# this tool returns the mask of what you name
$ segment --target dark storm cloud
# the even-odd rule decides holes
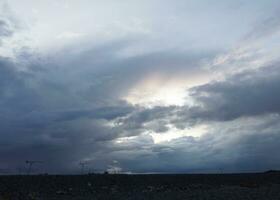
[[[182,54],[163,52],[125,58],[117,55],[122,48],[124,44],[119,42],[109,45],[101,46],[100,48],[87,51],[82,51],[79,55],[68,52],[64,54],[58,54],[50,59],[39,59],[27,52],[23,52],[19,60],[24,62],[18,62],[5,58],[0,58],[0,108],[1,128],[0,132],[1,142],[1,166],[14,169],[18,166],[22,166],[26,159],[43,160],[47,162],[46,170],[66,172],[75,170],[79,161],[85,159],[96,159],[101,156],[100,167],[105,169],[109,163],[113,160],[113,156],[104,156],[102,152],[108,154],[118,151],[113,142],[116,138],[130,136],[137,136],[148,129],[162,132],[167,131],[166,122],[170,108],[158,107],[151,110],[131,105],[119,99],[132,85],[153,70],[170,71],[166,63],[173,64],[174,69],[180,70],[198,65],[202,56],[186,56]],[[153,120],[157,116],[161,121]],[[142,144],[140,140],[134,144]],[[130,66],[136,70],[129,70]],[[159,69],[162,64],[164,69]],[[98,57],[94,56],[98,51]],[[150,137],[147,141],[152,141]]]
[[[44,160],[45,171],[66,173],[75,171],[78,167],[77,163],[81,160],[89,160],[93,162],[93,166],[103,170],[114,160],[118,160],[120,167],[127,171],[148,172],[185,172],[199,169],[204,170],[215,170],[219,168],[226,168],[230,170],[251,169],[256,170],[279,166],[279,159],[273,158],[274,152],[279,151],[279,131],[280,94],[278,87],[280,83],[280,71],[278,64],[257,70],[244,72],[234,76],[229,77],[223,81],[209,83],[191,89],[191,97],[196,100],[197,106],[157,106],[150,109],[132,105],[119,99],[127,94],[131,87],[152,73],[177,74],[189,74],[202,71],[201,67],[204,63],[213,59],[218,53],[214,50],[208,52],[186,51],[171,49],[137,55],[126,55],[125,51],[127,46],[133,45],[137,46],[137,42],[134,38],[107,43],[93,48],[88,44],[81,44],[67,48],[45,59],[33,59],[33,55],[25,52],[21,53],[25,66],[20,62],[15,62],[6,58],[0,58],[0,167],[14,169],[18,166],[22,166],[27,159]],[[205,135],[200,138],[186,137],[155,145],[152,136],[144,133],[151,132],[163,133],[169,130],[170,123],[180,129],[184,129],[199,124],[206,124],[213,128]],[[10,22],[0,19],[0,38],[12,36],[14,32]],[[243,118],[259,118],[255,126],[247,127]],[[132,136],[129,142],[117,143],[116,139]],[[277,20],[272,19],[267,26],[278,27]],[[256,33],[256,38],[268,33]],[[266,116],[274,113],[272,119]],[[264,160],[263,164],[258,164],[260,160]]]
[[[192,93],[191,96],[202,106],[195,109],[191,109],[190,112],[192,112],[190,118],[200,118],[212,120],[231,120],[245,116],[254,116],[272,113],[280,113],[280,93],[277,86],[280,84],[280,70],[279,63],[275,63],[273,66],[265,67],[257,70],[249,71],[229,77],[225,81],[215,82],[196,87],[192,89]]]
[[[246,117],[262,116],[267,114],[280,113],[280,94],[278,88],[280,84],[280,70],[279,63],[277,62],[271,65],[254,70],[250,70],[234,75],[228,76],[224,81],[214,81],[200,86],[194,87],[190,89],[190,97],[197,103],[192,106],[187,105],[182,106],[156,107],[135,113],[125,120],[127,124],[134,123],[138,125],[156,120],[158,123],[161,119],[161,125],[163,129],[168,124],[174,124],[177,128],[181,129],[201,123],[215,121],[231,121],[239,118]]]
[[[186,106],[178,107],[174,106],[168,107],[157,107],[135,111],[127,117],[121,120],[127,127],[123,129],[140,130],[138,134],[146,130],[151,130],[159,133],[167,131],[166,124],[174,124],[177,128],[184,129],[197,124],[207,124],[209,128],[206,134],[197,140],[192,137],[187,137],[173,140],[169,142],[153,145],[145,141],[140,145],[127,146],[123,143],[120,147],[122,153],[115,155],[126,170],[134,170],[140,172],[161,172],[165,171],[170,172],[194,172],[203,171],[216,172],[221,169],[226,172],[249,171],[260,171],[280,167],[280,160],[274,156],[279,150],[280,101],[279,96],[278,87],[280,83],[280,69],[277,62],[272,65],[255,70],[251,70],[231,76],[222,81],[209,83],[204,85],[192,88],[191,96],[196,100],[197,106],[192,107]],[[133,140],[127,144],[135,144]]]
[[[126,127],[123,129],[140,130],[138,134],[146,130],[152,130],[156,132],[166,132],[166,124],[173,124],[181,129],[201,123],[206,124],[210,127],[207,134],[198,139],[191,137],[182,138],[161,144],[152,144],[144,140],[140,145],[126,146],[123,144],[120,146],[121,150],[113,146],[113,149],[117,150],[118,154],[114,154],[115,158],[119,160],[125,170],[134,170],[140,172],[161,172],[165,171],[170,172],[192,172],[203,171],[216,172],[220,169],[228,172],[245,171],[258,171],[280,167],[280,160],[274,157],[274,152],[279,152],[279,128],[280,122],[279,118],[280,106],[278,87],[280,83],[280,72],[278,62],[272,65],[255,70],[250,70],[227,78],[223,81],[213,82],[200,86],[191,89],[191,95],[196,101],[198,105],[193,107],[185,106],[156,107],[148,109],[139,109],[121,120]],[[132,140],[129,144],[135,144]],[[153,127],[154,122],[157,126]]]
[[[0,133],[1,139],[1,164],[11,167],[23,162],[24,159],[43,159],[47,161],[53,161],[62,166],[55,166],[59,169],[68,166],[73,160],[77,162],[98,146],[98,141],[112,140],[119,134],[106,125],[106,122],[125,115],[133,110],[132,107],[123,102],[117,103],[101,107],[95,106],[89,107],[86,101],[80,101],[79,105],[76,97],[71,100],[70,96],[76,96],[74,92],[68,90],[64,85],[47,78],[49,71],[34,71],[22,72],[17,69],[18,65],[10,60],[1,57],[0,64],[0,91],[1,129]],[[50,164],[50,168],[55,167]],[[54,97],[56,102],[52,101]],[[65,94],[69,99],[65,98]],[[59,162],[63,158],[64,161]],[[69,154],[69,157],[64,156]]]
[[[193,52],[184,52],[174,49],[142,54],[138,55],[128,56],[123,52],[127,46],[134,45],[135,41],[133,39],[129,40],[124,40],[116,41],[101,45],[96,47],[92,47],[85,44],[86,47],[75,47],[75,50],[67,49],[57,53],[56,55],[52,55],[53,59],[47,64],[41,66],[42,71],[47,70],[48,74],[52,76],[52,81],[44,84],[52,84],[54,90],[63,90],[64,95],[68,91],[75,92],[79,95],[78,102],[82,101],[93,102],[97,105],[103,104],[104,105],[114,103],[118,99],[124,97],[133,86],[144,79],[155,71],[160,74],[164,74],[175,75],[179,73],[190,73],[200,71],[202,63],[214,57],[215,52],[205,52],[201,53]],[[60,80],[60,77],[63,73],[63,80]],[[40,77],[40,72],[35,75]]]
[[[263,171],[268,169],[280,167],[280,160],[274,156],[279,150],[279,115],[267,115],[255,118],[239,119],[232,121],[214,123],[208,133],[200,138],[186,137],[177,139],[164,143],[151,145],[147,140],[142,142],[141,145],[136,145],[132,148],[123,144],[120,148],[122,147],[121,153],[116,155],[115,159],[118,159],[123,165],[127,171],[132,170],[139,172],[172,172],[176,173],[193,172],[216,172],[220,173],[220,169],[226,172],[238,172]],[[132,140],[130,144],[135,144]],[[115,147],[119,151],[121,150]]]
[[[1,98],[0,102],[2,113],[8,114],[8,117],[11,112],[7,113],[4,111],[12,111],[12,113],[20,113],[30,109],[37,108],[38,104],[37,103],[37,96],[35,92],[27,89],[25,80],[29,78],[29,75],[23,72],[17,72],[16,68],[14,63],[8,59],[0,58],[0,87],[1,91],[0,92]]]

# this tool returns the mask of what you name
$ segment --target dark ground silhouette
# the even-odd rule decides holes
[[[0,200],[35,199],[41,200],[50,199],[103,199],[158,199],[162,200],[167,199],[236,199],[252,199],[257,200],[259,199],[280,200],[280,173],[276,171],[270,171],[265,173],[247,174],[207,174],[201,175],[197,174],[179,175],[94,175],[34,175],[24,176],[0,176]]]

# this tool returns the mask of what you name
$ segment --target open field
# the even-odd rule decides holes
[[[153,199],[246,199],[252,199],[257,200],[259,199],[280,200],[280,173],[274,172],[272,173],[246,174],[208,174],[200,175],[196,174],[180,175],[74,175],[61,175],[13,176],[0,176],[0,200],[28,199],[63,199],[67,200],[78,199]]]

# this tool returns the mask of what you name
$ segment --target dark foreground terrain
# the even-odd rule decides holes
[[[61,199],[65,200],[94,199],[119,199],[123,200],[128,199],[158,199],[162,200],[167,199],[228,199],[226,200],[234,199],[238,200],[243,199],[252,199],[256,200],[260,199],[271,200],[280,200],[280,173],[276,172],[268,172],[270,173],[248,174],[230,174],[184,175],[110,175],[58,176],[49,175],[41,176],[0,176],[0,200],[35,199]]]

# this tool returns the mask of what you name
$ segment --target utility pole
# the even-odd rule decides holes
[[[43,163],[42,161],[28,160],[27,159],[25,163],[29,166],[28,167],[27,174],[29,175],[31,173],[32,167],[33,165]]]
[[[84,174],[84,169],[87,164],[86,162],[80,162],[79,164],[81,167],[81,174]]]

